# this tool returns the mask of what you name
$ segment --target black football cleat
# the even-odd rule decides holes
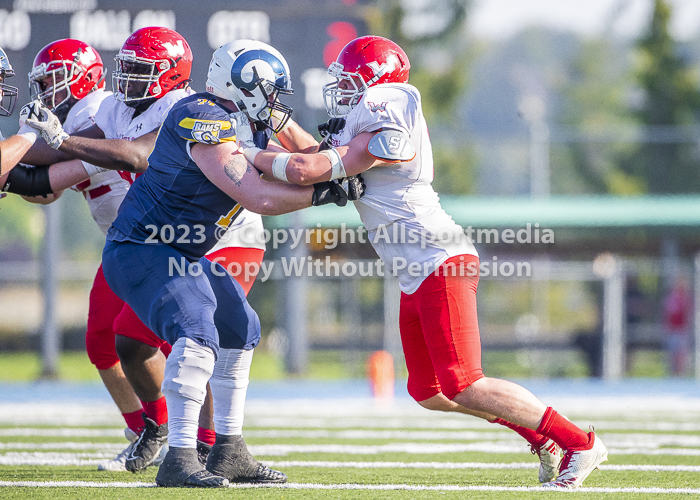
[[[160,487],[182,487],[213,488],[226,487],[230,484],[226,478],[213,474],[202,467],[199,461],[196,449],[171,447],[168,452],[163,462],[160,466],[156,478],[156,484]]]
[[[202,441],[198,440],[197,443],[196,448],[198,455],[198,460],[202,466],[206,466],[207,459],[212,448],[212,446]]]
[[[141,472],[154,463],[159,456],[163,447],[167,444],[168,428],[167,422],[159,426],[143,412],[142,417],[145,423],[145,427],[141,434],[135,442],[133,447],[126,458],[125,465],[126,469],[134,473]]]
[[[241,483],[284,483],[288,480],[284,473],[271,469],[253,458],[249,452],[242,436],[235,435],[229,436],[217,434],[216,441],[209,455],[207,462],[207,470],[212,473],[227,478],[230,482]]]

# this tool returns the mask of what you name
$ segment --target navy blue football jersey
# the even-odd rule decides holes
[[[120,207],[118,215],[108,233],[107,239],[114,241],[130,241],[140,243],[167,244],[175,248],[190,261],[196,261],[205,255],[225,233],[227,229],[243,208],[208,179],[191,158],[189,149],[194,143],[216,144],[236,140],[235,122],[231,120],[229,111],[215,102],[215,97],[207,93],[199,93],[185,98],[174,104],[158,133],[154,148],[148,159],[148,170],[133,183]],[[254,136],[258,147],[265,148],[270,134],[257,132]]]

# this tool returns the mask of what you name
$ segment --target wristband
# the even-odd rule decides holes
[[[272,171],[273,177],[283,181],[288,182],[286,171],[287,164],[292,153],[279,153],[274,159],[272,165]]]
[[[331,180],[347,177],[344,165],[341,158],[339,152],[334,148],[322,151],[319,153],[328,158],[331,163]]]
[[[32,127],[24,123],[19,130],[16,135],[25,139],[29,141],[32,146],[34,144],[38,136],[38,131]]]
[[[263,151],[262,149],[255,147],[249,147],[251,148],[246,148],[242,150],[245,157],[251,164],[254,164],[254,160],[258,152]]]

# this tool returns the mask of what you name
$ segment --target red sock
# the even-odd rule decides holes
[[[201,441],[211,446],[215,445],[216,434],[214,430],[207,429],[200,426],[198,429],[197,438],[198,441]]]
[[[539,433],[550,438],[555,442],[563,449],[567,450],[571,449],[580,450],[586,450],[592,447],[593,443],[588,434],[560,415],[549,406],[545,412],[537,431]]]
[[[161,397],[161,398],[155,401],[151,402],[142,402],[143,407],[147,417],[154,421],[157,425],[161,425],[168,421],[168,415],[166,401],[165,397]]]
[[[144,427],[144,422],[142,418],[143,408],[134,412],[126,413],[122,413],[124,419],[128,428],[135,432],[136,434],[140,434]]]
[[[532,445],[537,446],[543,443],[548,439],[547,437],[537,433],[536,431],[512,423],[500,418],[496,419],[490,423],[500,424],[514,431],[524,438],[526,441]]]

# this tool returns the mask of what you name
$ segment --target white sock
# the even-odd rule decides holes
[[[206,393],[206,385],[213,372],[215,360],[214,351],[188,338],[180,338],[173,344],[171,353],[166,361],[163,384],[161,389],[166,398],[168,413],[168,426],[169,430],[168,441],[170,447],[195,448],[198,426],[198,418]]]
[[[214,423],[217,434],[228,435],[242,435],[245,399],[249,382],[249,373],[253,355],[253,350],[227,349],[220,349],[219,355],[214,367],[214,372],[209,382],[213,396],[214,408]]]

